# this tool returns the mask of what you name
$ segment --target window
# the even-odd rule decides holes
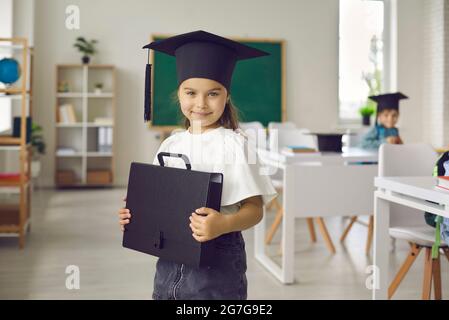
[[[384,79],[383,56],[384,5],[383,1],[375,0],[340,0],[339,19],[339,117],[341,122],[351,122],[360,120],[359,109],[369,103],[374,106],[367,98],[368,96],[381,93]]]

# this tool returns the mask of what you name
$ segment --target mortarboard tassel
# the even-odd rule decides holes
[[[144,121],[146,122],[151,120],[151,65],[148,60],[146,65],[145,76],[145,86],[144,105]]]

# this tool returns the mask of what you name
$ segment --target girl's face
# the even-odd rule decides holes
[[[399,114],[400,113],[396,110],[392,109],[388,109],[384,110],[378,114],[378,122],[386,128],[394,128],[396,125],[398,120]]]
[[[217,127],[220,125],[218,121],[222,115],[224,111],[228,96],[226,88],[219,83],[213,80],[202,78],[191,78],[182,82],[178,91],[178,96],[182,112],[189,120],[192,127],[193,122],[200,124],[201,132],[205,131],[205,130]]]

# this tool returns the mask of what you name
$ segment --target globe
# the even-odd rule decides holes
[[[15,59],[11,58],[3,58],[0,62],[0,82],[10,85],[17,81],[19,79],[20,75],[21,72],[19,63]]]

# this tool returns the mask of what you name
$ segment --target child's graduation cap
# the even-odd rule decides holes
[[[321,152],[337,152],[341,153],[342,151],[342,138],[344,134],[342,133],[308,133],[311,135],[315,135],[317,138],[318,150]]]
[[[145,49],[152,49],[175,57],[177,71],[178,85],[188,78],[204,78],[214,80],[223,85],[229,92],[234,68],[237,61],[269,55],[269,53],[262,51],[229,39],[224,38],[214,34],[203,31],[196,31],[153,42],[143,47]],[[151,117],[151,66],[148,61],[146,66],[145,89],[145,121],[149,121]]]
[[[408,99],[408,96],[405,95],[399,92],[395,92],[397,93],[392,93],[384,94],[373,96],[369,96],[369,98],[377,103],[377,113],[387,109],[399,110],[399,101],[402,99]]]

